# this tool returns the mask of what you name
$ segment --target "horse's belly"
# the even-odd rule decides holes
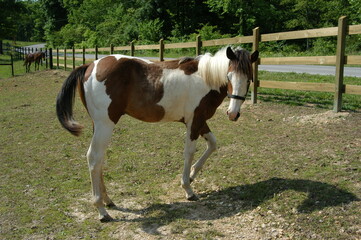
[[[173,102],[173,104],[165,104],[161,102],[159,104],[164,110],[164,114],[162,119],[160,120],[166,122],[175,121],[179,121],[185,118],[184,105],[185,104],[183,100],[181,100],[177,102]]]

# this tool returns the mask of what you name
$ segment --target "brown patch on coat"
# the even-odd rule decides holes
[[[108,109],[109,118],[115,123],[117,123],[122,115],[127,114],[142,121],[151,122],[156,122],[161,120],[164,115],[164,108],[156,104],[163,98],[163,85],[160,81],[162,74],[162,68],[154,64],[149,64],[138,59],[122,58],[118,60],[114,57],[110,56],[100,60],[97,66],[97,79],[100,81],[105,81],[106,91],[112,101],[109,106]]]
[[[84,75],[83,80],[82,78],[79,82],[78,80],[78,90],[80,98],[83,104],[88,111],[86,100],[85,97],[84,88],[84,84],[89,78],[93,70],[94,66],[94,64],[92,63],[90,64],[85,64],[82,66],[87,67],[87,68]]]
[[[156,63],[157,66],[158,64],[161,68],[168,69],[179,69],[183,71],[187,75],[191,75],[196,72],[198,71],[198,61],[193,59],[194,58],[184,58],[180,60],[175,60],[167,61]]]
[[[103,58],[98,62],[97,67],[96,73],[96,77],[98,81],[105,81],[110,74],[110,77],[113,71],[113,67],[115,67],[117,62],[117,59],[113,56],[108,56],[104,58]]]
[[[94,68],[94,63],[90,63],[84,75],[84,77],[83,81],[86,82],[89,78]]]
[[[213,90],[209,91],[208,94],[203,97],[200,102],[198,106],[195,110],[192,124],[191,129],[191,133],[190,137],[192,141],[198,139],[199,135],[203,135],[210,132],[210,130],[207,124],[206,123],[207,120],[211,118],[214,114],[219,105],[223,102],[224,99],[227,95],[227,86],[225,85],[220,88],[220,92]]]

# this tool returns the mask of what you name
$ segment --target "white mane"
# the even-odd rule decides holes
[[[214,89],[218,90],[221,86],[226,84],[227,82],[227,73],[229,65],[229,60],[226,55],[226,49],[228,48],[223,48],[220,50],[213,56],[209,53],[207,53],[204,55],[200,56],[200,58],[198,66],[198,71],[200,75],[209,86],[213,89]]]

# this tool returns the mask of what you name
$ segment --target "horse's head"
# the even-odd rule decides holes
[[[231,47],[228,47],[226,51],[227,57],[230,61],[229,67],[227,75],[228,81],[228,96],[230,99],[230,103],[227,112],[227,114],[230,120],[235,121],[239,119],[240,113],[240,108],[246,98],[250,83],[253,79],[252,63],[257,61],[259,54],[257,50],[251,54],[247,51],[243,49],[236,49],[234,52]]]

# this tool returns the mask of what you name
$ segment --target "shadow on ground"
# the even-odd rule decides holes
[[[158,228],[162,226],[167,225],[179,219],[200,220],[214,220],[232,216],[247,211],[255,209],[264,202],[275,197],[279,193],[289,190],[306,193],[307,195],[306,199],[297,206],[293,206],[299,213],[310,213],[327,207],[343,205],[360,200],[354,194],[340,189],[332,185],[316,181],[291,179],[274,178],[253,184],[233,186],[219,191],[213,191],[202,193],[198,202],[176,202],[168,204],[153,204],[146,208],[134,210],[130,209],[116,207],[115,210],[125,212],[138,214],[140,217],[133,219],[120,219],[114,220],[121,222],[125,221],[136,222],[140,222],[143,230],[150,234],[159,234]]]

